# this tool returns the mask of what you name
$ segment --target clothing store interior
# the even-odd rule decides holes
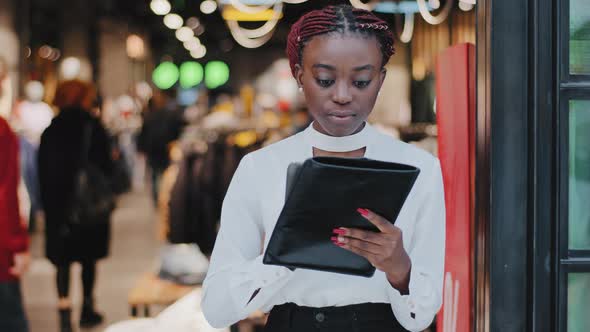
[[[29,259],[28,270],[19,275],[20,295],[12,295],[22,302],[28,331],[219,331],[208,325],[200,308],[201,288],[216,239],[224,196],[241,157],[305,130],[312,121],[293,75],[285,51],[290,26],[307,11],[333,4],[347,4],[369,10],[388,23],[395,36],[395,53],[385,66],[387,74],[368,122],[378,131],[438,156],[441,122],[452,132],[456,116],[448,106],[473,110],[476,27],[475,0],[130,0],[126,1],[106,0],[24,0],[16,2],[0,0],[0,112],[18,141],[18,201],[20,217],[27,229]],[[74,181],[75,165],[89,161],[109,165],[111,172],[100,181],[108,182],[114,194],[114,209],[91,235],[68,241],[55,240],[69,228],[52,229],[58,208],[64,204],[66,183]],[[262,331],[267,316],[260,310],[222,331]],[[426,331],[434,332],[453,321],[451,311],[443,311]],[[84,161],[66,158],[73,149]],[[63,139],[73,132],[80,133],[77,140]],[[72,326],[64,330],[64,320],[72,321]],[[448,71],[450,65],[460,69]],[[100,184],[95,194],[100,197]]]

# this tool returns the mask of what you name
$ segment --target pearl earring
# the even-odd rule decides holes
[[[303,92],[303,87],[300,86],[298,89],[299,89],[299,92]]]

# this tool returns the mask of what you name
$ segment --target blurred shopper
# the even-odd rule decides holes
[[[23,307],[19,279],[26,270],[30,260],[28,249],[29,242],[27,232],[20,216],[17,192],[19,175],[18,140],[6,121],[0,115],[0,241],[0,331],[20,332],[28,330],[28,325]]]
[[[42,203],[46,214],[46,255],[57,268],[57,286],[59,298],[58,306],[60,317],[61,331],[71,331],[71,302],[69,296],[70,274],[70,266],[72,262],[78,262],[82,264],[83,304],[79,325],[89,327],[100,324],[104,318],[94,310],[93,294],[96,272],[96,261],[108,255],[110,235],[110,210],[101,217],[87,218],[79,215],[86,216],[103,208],[102,201],[86,207],[86,211],[81,211],[81,197],[79,177],[85,169],[93,169],[95,172],[85,172],[86,180],[96,191],[97,180],[111,176],[113,168],[109,138],[102,124],[90,113],[95,97],[94,88],[88,84],[80,81],[68,81],[61,84],[56,91],[55,104],[61,110],[42,135],[39,150],[39,177]]]
[[[157,90],[149,102],[147,112],[144,118],[144,123],[138,141],[138,146],[139,150],[146,154],[148,166],[151,168],[152,178],[152,193],[154,204],[157,205],[160,179],[163,173],[170,164],[169,153],[169,144],[180,136],[184,121],[178,109],[175,100],[163,92]]]

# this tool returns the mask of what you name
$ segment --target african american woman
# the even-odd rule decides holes
[[[203,292],[202,309],[207,320],[213,327],[225,327],[238,322],[257,310],[270,312],[265,332],[350,331],[368,332],[383,331],[422,331],[429,326],[441,305],[445,246],[445,212],[442,176],[438,159],[424,151],[380,133],[366,122],[386,75],[385,65],[394,52],[392,32],[386,23],[370,12],[345,5],[338,5],[312,11],[304,15],[292,26],[288,39],[287,51],[293,74],[305,98],[308,109],[314,120],[308,128],[300,133],[245,156],[234,175],[223,204],[220,230],[217,238]],[[263,254],[285,200],[286,173],[290,163],[303,161],[314,156],[359,157],[411,165],[421,170],[415,184],[394,224],[369,210],[359,207],[357,211],[381,231],[377,233],[356,229],[336,228],[332,238],[334,244],[364,257],[377,269],[370,278],[298,268],[294,270],[285,267],[262,264]]]

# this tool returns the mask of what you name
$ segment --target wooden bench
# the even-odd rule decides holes
[[[143,307],[143,312],[145,317],[150,317],[150,305],[157,305],[168,306],[200,286],[188,286],[182,285],[166,280],[161,279],[156,275],[152,273],[145,273],[138,281],[128,294],[128,303],[130,307],[130,312],[132,317],[138,317],[138,310]]]
[[[150,306],[154,305],[165,306],[170,305],[197,288],[201,287],[200,285],[192,286],[181,285],[167,280],[161,279],[153,273],[147,273],[142,275],[135,285],[130,291],[128,295],[128,303],[130,307],[130,312],[132,317],[138,317],[140,309],[143,309],[143,314],[146,318],[150,316]],[[248,332],[254,331],[257,326],[264,326],[266,322],[266,315],[260,311],[256,311],[246,319],[237,323],[231,331]]]

